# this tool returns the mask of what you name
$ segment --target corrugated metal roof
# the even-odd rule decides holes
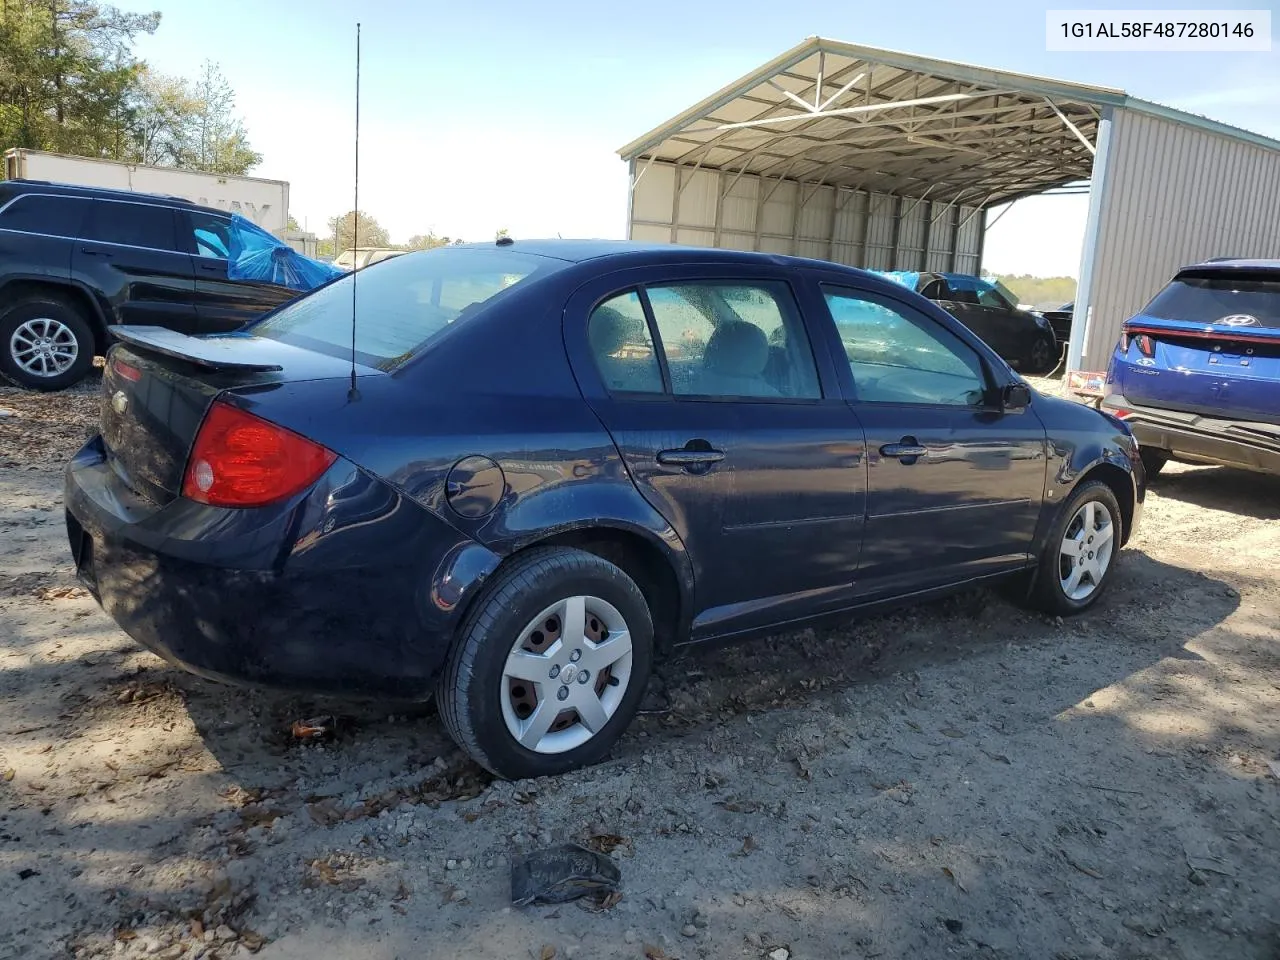
[[[812,37],[621,148],[619,154],[642,169],[647,161],[662,160],[687,166],[860,189],[985,207],[1090,177],[1099,119],[1107,107],[1124,106],[1280,150],[1278,142],[1190,114],[1129,97],[1123,90],[1068,82]]]

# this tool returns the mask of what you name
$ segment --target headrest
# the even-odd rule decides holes
[[[625,317],[612,307],[601,306],[594,311],[589,321],[588,336],[593,353],[597,358],[614,354],[627,343],[631,325]]]
[[[755,377],[761,374],[767,365],[769,357],[769,346],[765,335],[759,327],[745,321],[735,320],[721,323],[713,333],[705,349],[704,364],[707,369],[726,376],[745,377]]]

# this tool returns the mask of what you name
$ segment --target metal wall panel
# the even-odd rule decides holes
[[[666,162],[637,163],[628,236],[637,240],[680,243],[798,255],[877,269],[951,269],[977,272],[981,254],[982,218],[969,207],[957,207],[934,223],[931,212],[940,205],[824,185],[687,167],[680,170],[678,197],[676,167]],[[956,223],[968,218],[970,223],[956,230]]]
[[[1124,320],[1140,310],[1167,282],[1178,267],[1215,256],[1280,258],[1280,152],[1125,107],[1114,112],[1106,169],[1093,183],[1105,183],[1093,253],[1087,324],[1080,367],[1089,370],[1105,369]]]

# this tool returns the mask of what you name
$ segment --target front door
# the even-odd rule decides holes
[[[1042,502],[1046,471],[1045,430],[1032,409],[1005,413],[989,403],[998,386],[978,350],[957,331],[901,300],[844,286],[823,285],[824,297],[848,362],[853,406],[866,434],[869,468],[866,532],[859,575],[861,593],[867,597],[910,592],[1016,567],[1027,563]]]
[[[853,593],[865,510],[865,445],[856,416],[837,396],[834,371],[824,345],[814,353],[788,282],[756,271],[738,277],[743,268],[724,266],[708,281],[706,268],[624,271],[579,291],[566,312],[566,332],[587,400],[610,432],[640,492],[681,537],[694,565],[696,597],[693,637],[699,639],[784,621],[792,615],[847,606]]]
[[[174,211],[169,207],[138,202],[94,199],[73,250],[73,273],[91,275],[98,280],[111,308],[111,323],[138,325],[160,325],[188,334],[199,332],[194,303],[195,286],[194,273],[189,255],[178,249]]]
[[[228,273],[231,244],[231,221],[229,217],[202,210],[179,211],[180,239],[189,251],[194,269],[196,290],[196,306],[202,333],[224,333],[233,331],[284,303],[299,296],[300,292],[284,286],[253,280],[232,280]]]

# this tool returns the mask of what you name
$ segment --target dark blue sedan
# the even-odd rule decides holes
[[[1146,483],[1134,440],[1124,423],[1084,406],[1032,392],[992,350],[936,305],[897,284],[830,263],[718,250],[592,242],[501,242],[401,256],[286,305],[240,334],[198,339],[157,328],[121,327],[105,372],[102,429],[68,465],[66,500],[70,543],[81,577],[126,632],[166,659],[210,679],[352,695],[423,699],[435,695],[448,730],[483,766],[512,779],[562,771],[603,758],[634,715],[655,661],[682,644],[755,635],[932,596],[974,582],[1012,578],[1019,596],[1052,613],[1073,614],[1097,602],[1138,519]]]

